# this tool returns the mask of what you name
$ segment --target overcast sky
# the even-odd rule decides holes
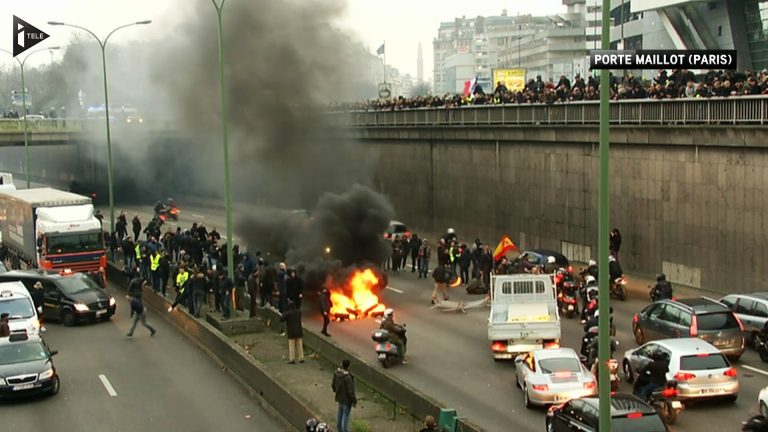
[[[347,0],[347,10],[333,25],[351,34],[374,52],[385,40],[387,62],[401,71],[416,76],[417,43],[422,42],[423,50],[425,79],[432,79],[432,41],[441,22],[462,16],[482,16],[500,15],[503,9],[507,9],[508,15],[525,14],[545,15],[566,12],[561,0],[484,0],[480,1],[462,0]],[[64,45],[70,38],[71,32],[68,28],[48,26],[47,21],[61,21],[86,27],[102,37],[116,26],[145,19],[153,19],[153,24],[124,30],[113,38],[115,43],[124,40],[157,39],[167,35],[190,12],[181,5],[189,5],[195,2],[210,3],[210,0],[1,0],[4,5],[0,20],[0,28],[7,29],[12,28],[12,16],[16,15],[52,36],[39,46]],[[10,30],[1,31],[0,49],[11,50]],[[50,56],[40,54],[29,60],[30,65],[50,60]],[[211,4],[211,19],[215,20],[215,13]],[[226,0],[232,2],[257,0]]]

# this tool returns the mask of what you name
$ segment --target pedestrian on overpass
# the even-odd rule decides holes
[[[351,363],[349,359],[342,360],[342,366],[335,371],[332,382],[332,389],[335,394],[335,400],[338,404],[337,417],[337,430],[340,432],[349,432],[349,424],[351,411],[352,407],[356,405],[357,401],[355,389],[355,383],[354,378],[349,371]]]
[[[127,334],[127,337],[132,337],[135,329],[139,321],[141,321],[142,325],[150,331],[151,336],[154,336],[156,334],[156,330],[154,328],[147,324],[146,319],[145,309],[141,297],[131,297],[129,294],[127,297],[130,301],[131,310],[133,315],[133,322],[129,331]]]

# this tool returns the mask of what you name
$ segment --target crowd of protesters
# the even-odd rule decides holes
[[[585,78],[577,74],[572,81],[562,74],[557,82],[551,80],[543,81],[540,75],[528,81],[523,90],[512,91],[502,82],[498,82],[492,92],[486,92],[480,85],[476,85],[472,94],[466,95],[461,94],[429,95],[409,98],[377,99],[357,103],[333,105],[331,109],[341,111],[386,111],[425,108],[452,108],[469,105],[528,104],[538,103],[549,104],[583,101],[600,100],[600,78],[591,76]],[[653,80],[644,81],[628,73],[623,79],[611,74],[611,100],[645,99],[702,98],[768,94],[768,70],[764,69],[759,72],[714,71],[698,76],[686,69],[675,69],[670,73],[662,69]]]
[[[134,296],[140,295],[142,286],[146,284],[159,294],[169,296],[174,289],[175,299],[169,311],[182,304],[193,315],[200,316],[204,304],[209,310],[221,313],[224,319],[229,319],[238,311],[250,310],[250,317],[255,317],[257,305],[274,308],[282,313],[290,306],[300,308],[303,289],[303,284],[296,270],[290,269],[283,263],[270,263],[263,259],[260,252],[253,254],[242,250],[236,243],[233,248],[234,281],[227,276],[228,262],[226,247],[215,227],[210,231],[202,224],[195,223],[188,229],[184,230],[180,227],[162,232],[163,221],[154,217],[144,228],[138,214],[129,222],[123,211],[117,219],[115,231],[107,236],[112,261],[116,261],[118,251],[122,251],[126,275],[133,281],[129,290]],[[250,307],[246,307],[246,290],[250,297]]]

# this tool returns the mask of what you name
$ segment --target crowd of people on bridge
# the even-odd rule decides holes
[[[511,91],[504,82],[497,82],[495,88],[488,92],[478,84],[469,95],[459,94],[429,95],[406,98],[401,96],[393,99],[377,99],[356,103],[332,105],[331,109],[338,111],[391,111],[424,108],[451,108],[472,105],[529,104],[549,104],[598,100],[600,96],[600,78],[591,76],[584,78],[578,74],[571,80],[562,74],[557,82],[551,79],[544,81],[540,75],[528,81],[523,90]],[[628,73],[623,79],[611,74],[611,100],[644,99],[709,98],[748,95],[768,95],[768,70],[739,72],[735,71],[711,71],[699,76],[688,70],[676,69],[670,73],[666,70],[661,70],[653,80],[643,81]]]

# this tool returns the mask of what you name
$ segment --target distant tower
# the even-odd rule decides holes
[[[424,82],[423,81],[423,65],[422,44],[420,43],[418,44],[417,63],[417,79],[418,83]]]

